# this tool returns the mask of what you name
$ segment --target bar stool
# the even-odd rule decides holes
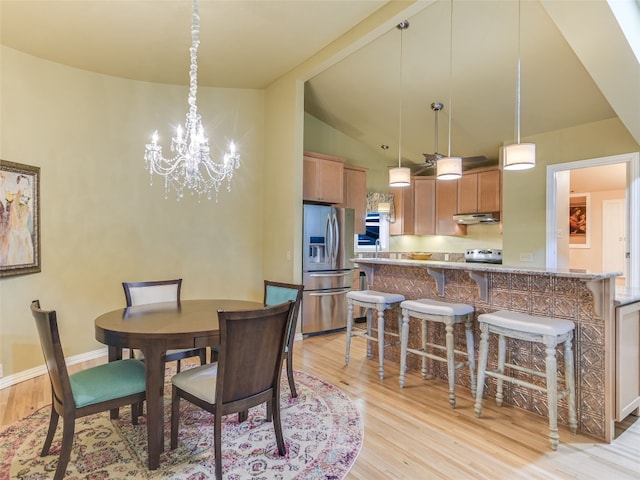
[[[501,407],[503,399],[503,380],[547,393],[551,449],[556,450],[559,442],[557,423],[557,405],[560,398],[568,397],[569,423],[571,432],[575,434],[577,430],[574,369],[572,342],[575,325],[572,321],[547,317],[534,316],[519,312],[499,311],[478,316],[481,333],[479,356],[478,385],[475,406],[476,417],[480,417],[482,409],[482,401],[485,375],[497,378],[496,404]],[[506,350],[506,337],[540,343],[544,344],[546,352],[545,365],[546,372],[542,373],[533,369],[511,364],[505,362]],[[487,370],[488,342],[490,333],[498,334],[498,368],[494,371]],[[557,377],[556,346],[564,343],[564,380],[565,390],[558,394]],[[505,375],[505,368],[546,378],[546,387]]]
[[[401,303],[403,319],[401,345],[400,387],[404,388],[406,369],[406,361],[407,353],[415,354],[422,357],[422,378],[425,379],[427,375],[427,358],[447,363],[448,369],[449,393],[449,400],[451,407],[455,408],[456,399],[455,390],[455,369],[468,365],[470,370],[472,396],[475,397],[476,388],[475,371],[474,340],[472,326],[474,307],[470,305],[458,303],[449,303],[428,299],[408,300]],[[414,317],[422,320],[422,337],[421,348],[408,348],[409,326],[409,317]],[[445,346],[428,342],[428,326],[427,321],[443,323],[446,331]],[[466,330],[466,351],[455,350],[453,330],[453,326],[464,322]],[[446,356],[429,353],[427,347],[446,352]],[[466,360],[455,364],[455,354],[466,356]]]
[[[350,346],[352,337],[361,337],[367,339],[367,354],[368,358],[372,358],[371,341],[378,341],[379,367],[379,373],[380,379],[384,379],[384,348],[389,346],[396,345],[397,343],[385,344],[384,338],[385,334],[384,327],[384,311],[390,309],[398,307],[400,303],[406,298],[400,294],[394,294],[368,290],[354,291],[346,293],[348,307],[346,349],[345,361],[348,366],[350,358]],[[368,309],[367,314],[367,326],[366,331],[354,331],[353,326],[353,316],[354,306],[360,306]],[[373,336],[372,327],[372,309],[377,309],[378,328],[377,326],[378,333],[377,338]],[[398,322],[399,334],[390,333],[388,334],[394,336],[399,336],[401,329],[401,322],[399,314],[398,317]]]

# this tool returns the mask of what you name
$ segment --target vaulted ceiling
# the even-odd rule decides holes
[[[433,101],[445,104],[439,120],[438,151],[448,153],[448,125],[451,121],[451,154],[465,157],[483,155],[497,162],[499,145],[514,138],[516,71],[518,52],[518,1],[432,1],[400,2],[407,10],[384,21],[367,43],[306,82],[305,111],[377,150],[381,144],[389,145],[389,165],[397,161],[400,106],[402,110],[402,156],[405,163],[422,163],[422,153],[435,153],[435,116],[430,106]],[[550,0],[521,1],[521,133],[523,137],[617,117],[640,144],[640,64],[606,0],[578,0],[569,2]],[[174,0],[66,1],[0,0],[1,44],[45,59],[109,75],[145,81],[179,84],[188,84],[188,49],[190,41],[191,2]],[[367,0],[234,1],[200,0],[199,85],[238,88],[264,88],[384,6],[387,1]],[[636,0],[624,0],[630,18],[640,27],[640,7]],[[405,18],[411,25],[402,35],[402,72],[400,68],[400,31],[394,26]]]

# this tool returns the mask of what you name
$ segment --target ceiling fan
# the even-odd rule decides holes
[[[411,175],[424,175],[427,171],[429,175],[434,174],[429,170],[434,170],[436,166],[436,162],[447,155],[438,152],[438,137],[439,117],[439,113],[444,107],[443,103],[439,102],[434,102],[431,104],[431,108],[435,113],[435,135],[434,142],[435,152],[430,154],[424,152],[425,162],[414,165],[414,171]],[[484,156],[476,156],[472,157],[462,157],[463,169],[465,169],[465,163],[469,169],[468,164],[486,162],[489,160]]]

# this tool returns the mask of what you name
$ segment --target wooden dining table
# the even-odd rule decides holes
[[[143,352],[146,372],[146,386],[148,449],[148,463],[150,471],[158,468],[160,456],[164,449],[164,380],[165,374],[163,357],[168,349],[201,348],[219,344],[219,325],[217,311],[222,310],[245,310],[263,308],[262,302],[226,299],[204,299],[202,300],[184,300],[177,302],[156,303],[122,308],[105,313],[95,319],[95,336],[98,341],[108,346],[109,361],[122,359],[122,348],[139,349]],[[117,410],[112,412],[112,419],[118,416]]]

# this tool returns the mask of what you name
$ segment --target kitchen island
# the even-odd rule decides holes
[[[498,310],[508,310],[572,320],[576,325],[573,350],[575,357],[578,430],[608,443],[613,440],[616,416],[615,394],[616,390],[615,279],[621,273],[602,273],[570,270],[517,267],[489,264],[381,258],[358,258],[353,260],[366,275],[370,289],[403,295],[408,299],[426,298],[471,304],[475,309],[475,316]],[[545,416],[547,412],[546,394],[516,385],[505,385],[505,403]],[[524,341],[509,339],[507,361],[544,371],[544,351],[539,345]],[[411,319],[409,345],[417,347],[420,343],[420,329],[416,319]],[[429,371],[436,378],[446,379],[446,366],[440,362],[430,362]],[[460,369],[456,375],[456,384],[470,389],[470,379],[467,369]],[[560,423],[567,424],[568,409],[565,400],[560,400],[558,418]],[[496,339],[492,337],[489,352],[489,365],[495,367],[497,363]],[[385,358],[399,363],[399,346],[385,349]],[[444,344],[444,330],[431,329],[432,340]],[[407,370],[419,369],[419,360],[410,354],[407,359]],[[456,345],[463,345],[464,331],[460,325],[455,327]],[[495,397],[495,382],[490,381],[484,392],[488,399]],[[523,379],[536,382],[536,378],[520,373]],[[398,325],[394,318],[384,323],[389,326]],[[475,335],[479,340],[479,330],[476,323]]]

